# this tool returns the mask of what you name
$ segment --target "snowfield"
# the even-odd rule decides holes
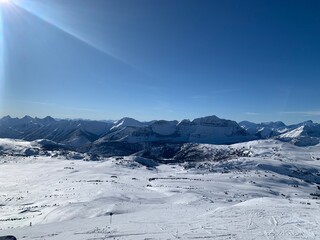
[[[192,151],[203,151],[206,158],[190,162],[172,161],[168,164],[136,155],[120,157],[101,158],[97,161],[76,160],[55,150],[38,154],[25,154],[26,149],[41,152],[41,142],[30,142],[2,139],[0,145],[0,236],[13,235],[20,239],[45,239],[49,240],[64,239],[76,240],[83,239],[229,239],[320,239],[320,145],[301,147],[275,140],[261,140],[235,144],[230,146],[203,144],[192,146]],[[229,157],[214,159],[217,153],[231,154]],[[230,151],[230,147],[241,150],[241,155],[236,155],[234,151]]]

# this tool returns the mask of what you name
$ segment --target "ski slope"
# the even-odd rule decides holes
[[[221,161],[212,161],[208,160],[189,163],[163,164],[151,164],[153,160],[143,159],[134,156],[105,158],[100,161],[69,160],[62,156],[12,156],[8,155],[0,157],[0,235],[14,235],[19,239],[142,239],[320,239],[320,233],[320,170],[320,146],[300,147],[274,140],[261,140],[236,144],[233,147],[250,149],[250,157],[236,157]],[[24,145],[20,142],[17,149],[22,152]],[[204,145],[205,151],[210,151],[210,145]],[[12,141],[10,149],[14,149],[15,145]],[[31,146],[24,142],[27,148]]]

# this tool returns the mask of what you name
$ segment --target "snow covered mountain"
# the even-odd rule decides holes
[[[242,127],[242,128],[246,130],[250,135],[255,136],[260,139],[265,139],[280,135],[281,133],[286,132],[290,130],[290,128],[280,121],[274,122],[259,123],[255,123],[247,121],[243,121],[238,124]]]
[[[93,152],[124,155],[131,154],[144,149],[146,145],[153,145],[162,143],[173,143],[177,144],[184,143],[228,144],[243,142],[256,139],[278,138],[279,140],[292,142],[297,145],[313,145],[317,143],[319,136],[313,132],[317,132],[317,125],[310,121],[288,126],[281,122],[271,122],[258,124],[246,121],[238,123],[231,120],[221,119],[216,116],[211,116],[199,118],[192,120],[173,121],[159,120],[148,122],[143,122],[127,117],[114,122],[82,120],[58,120],[51,117],[42,118],[34,118],[27,116],[20,118],[13,118],[7,116],[0,119],[0,138],[7,138],[31,141],[42,139],[46,139],[57,143],[62,144],[81,152]],[[295,136],[299,133],[299,137]]]
[[[320,124],[312,123],[314,124],[306,124],[298,127],[277,137],[277,139],[282,140],[280,141],[290,142],[298,146],[304,146],[317,145],[320,141]]]
[[[243,121],[239,123],[240,126],[248,132],[251,136],[255,136],[260,139],[266,139],[278,136],[304,126],[311,126],[314,124],[311,120],[300,123],[291,125],[285,125],[283,122],[279,121],[275,122],[255,123],[247,121]]]
[[[212,116],[193,120],[173,121],[155,121],[148,123],[142,123],[128,118],[105,125],[100,122],[76,120],[34,119],[4,119],[4,125],[9,132],[23,135],[24,131],[31,136],[40,136],[47,130],[46,136],[64,140],[60,142],[44,139],[29,141],[0,138],[0,179],[2,190],[0,198],[1,217],[0,236],[14,235],[19,239],[49,239],[56,240],[69,239],[73,240],[100,239],[147,239],[192,239],[211,239],[213,235],[225,240],[231,236],[241,239],[262,239],[266,236],[273,239],[318,239],[320,227],[318,223],[320,191],[320,156],[319,152],[320,124],[303,124],[292,130],[279,135],[278,139],[257,140],[233,144],[221,145],[196,143],[200,141],[238,141],[253,137],[233,121],[225,120]],[[236,227],[226,228],[231,221]],[[28,124],[34,132],[28,130]],[[80,148],[71,147],[80,144]],[[144,229],[140,230],[143,222]],[[299,146],[316,145],[307,147]],[[8,124],[12,120],[14,124]]]
[[[210,117],[198,118],[193,120],[189,128],[190,134],[186,135],[188,142],[203,143],[212,143],[219,144],[226,143],[226,144],[245,141],[249,140],[250,138],[249,134],[245,131],[234,121],[229,120],[221,119],[215,116],[208,116]],[[180,134],[183,135],[185,134],[184,128],[186,123],[185,120],[182,124],[182,121],[179,126]]]
[[[115,130],[123,128],[128,127],[143,127],[147,125],[147,124],[142,123],[132,118],[130,118],[126,117],[114,122],[113,125],[110,130],[113,131],[117,131]]]
[[[234,121],[222,119],[215,116],[208,116],[210,117],[197,118],[192,121],[188,120],[184,120],[180,122],[176,121],[164,121],[166,120],[154,121],[150,124],[146,124],[131,120],[123,119],[115,123],[115,126],[101,138],[94,142],[95,145],[100,144],[109,144],[113,142],[133,143],[153,143],[157,142],[168,143],[182,143],[186,142],[197,143],[228,144],[237,142],[241,142],[252,139],[252,137]]]
[[[83,120],[56,120],[51,117],[47,117],[42,119],[38,118],[33,118],[29,116],[26,116],[20,119],[18,118],[12,118],[9,116],[0,119],[0,138],[6,138],[21,139],[31,141],[41,139],[46,139],[65,144],[70,146],[77,147],[92,143],[111,128],[112,124],[107,122]]]

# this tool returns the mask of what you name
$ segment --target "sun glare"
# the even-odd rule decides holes
[[[11,0],[0,0],[1,3],[3,4],[10,3]]]

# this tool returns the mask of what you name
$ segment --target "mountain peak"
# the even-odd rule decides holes
[[[226,121],[223,119],[221,119],[214,115],[210,116],[208,116],[194,119],[192,122],[194,123],[201,124],[206,124],[215,123],[223,121]]]
[[[311,120],[308,120],[301,123],[301,124],[305,126],[308,125],[312,125],[315,123]]]
[[[26,119],[31,120],[34,118],[30,117],[32,116],[26,115],[22,118],[20,119],[23,120],[28,120]]]
[[[56,122],[56,120],[50,116],[47,116],[47,117],[40,119],[41,118],[36,118],[36,120],[42,124],[47,124],[45,125],[50,124]]]
[[[2,120],[11,120],[13,118],[9,115],[7,115],[3,117]]]
[[[286,125],[281,121],[274,121],[276,122],[271,121],[269,122],[265,122],[261,123],[262,126],[266,126],[268,127],[275,128],[286,127]]]
[[[42,119],[50,120],[54,120],[55,119],[50,116],[46,116],[46,117]]]
[[[123,118],[119,120],[114,122],[114,125],[111,129],[111,130],[120,128],[121,127],[142,127],[143,125],[144,124],[139,121],[132,118],[126,117]]]
[[[31,117],[32,116],[26,115],[24,117],[20,119],[20,121],[25,123],[27,122],[31,122],[35,119]]]

